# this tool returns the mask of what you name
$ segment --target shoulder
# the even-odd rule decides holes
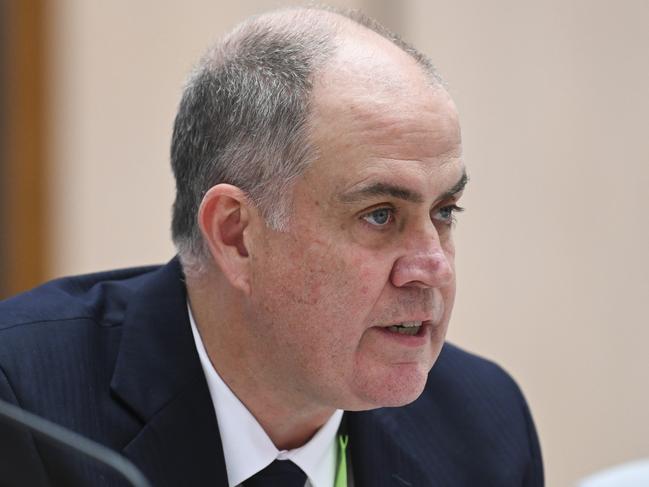
[[[0,398],[65,427],[106,444],[115,446],[123,444],[132,437],[139,424],[130,414],[116,405],[109,386],[119,345],[122,339],[122,326],[129,309],[147,279],[158,267],[140,267],[62,278],[50,282],[0,303]],[[45,485],[44,476],[52,475],[57,470],[46,467],[55,458],[56,468],[62,468],[69,460],[60,455],[57,448],[51,450],[23,431],[0,421],[0,438],[7,438],[13,447],[7,459],[0,458],[0,477],[12,479],[16,485]]]
[[[142,278],[155,270],[160,266],[150,266],[108,271],[62,278],[53,280],[31,290],[0,302],[0,335],[11,329],[25,329],[33,325],[42,325],[84,319],[95,320],[107,325],[119,320],[121,313],[128,298],[137,288]]]
[[[158,267],[142,267],[69,277],[54,280],[0,303],[0,373],[17,396],[43,398],[48,395],[68,390],[68,383],[87,381],[87,387],[99,372],[103,376],[109,373],[103,369],[113,362],[121,336],[121,327],[129,305],[147,275],[151,274]],[[0,387],[0,396],[8,396],[2,392]]]
[[[381,454],[380,448],[387,448],[390,453],[383,458],[385,462],[402,462],[404,470],[418,471],[421,478],[417,485],[492,486],[510,486],[541,487],[543,483],[542,459],[536,431],[524,397],[514,380],[499,365],[447,343],[431,371],[423,393],[416,401],[402,407],[384,408],[348,414],[350,437],[355,434],[362,445],[355,450],[361,464]]]
[[[429,380],[425,391],[429,393],[442,389],[448,393],[463,396],[480,397],[485,398],[493,396],[498,396],[504,399],[510,399],[522,397],[519,387],[511,376],[500,366],[494,362],[464,350],[450,343],[446,343],[437,361],[429,375]],[[507,394],[503,398],[502,394]]]
[[[516,382],[504,369],[494,362],[463,350],[456,346],[447,343],[430,373],[426,387],[419,399],[407,407],[411,414],[429,416],[431,411],[436,411],[438,421],[447,425],[455,423],[454,431],[465,431],[467,435],[480,434],[497,435],[499,431],[515,432],[523,437],[527,437],[527,430],[531,421],[524,396]]]
[[[452,446],[453,451],[446,451],[440,455],[449,455],[449,460],[465,472],[475,468],[477,462],[481,464],[479,475],[483,479],[492,479],[481,485],[543,485],[543,472],[541,454],[536,431],[527,403],[521,390],[512,377],[501,367],[495,363],[447,343],[430,373],[426,387],[419,399],[400,410],[399,421],[417,429],[421,444],[425,444],[432,448],[440,441]]]

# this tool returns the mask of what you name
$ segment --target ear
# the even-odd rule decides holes
[[[227,184],[219,184],[209,189],[203,198],[198,213],[198,222],[204,239],[215,263],[220,269],[232,286],[248,294],[250,289],[249,282],[249,257],[244,238],[244,234],[250,222],[251,207],[243,191],[237,187]]]

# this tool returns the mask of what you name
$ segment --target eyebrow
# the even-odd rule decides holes
[[[442,195],[441,200],[445,199],[450,198],[463,191],[465,188],[469,180],[469,178],[465,170],[461,177],[455,185]]]
[[[380,182],[376,182],[347,193],[340,195],[340,200],[345,203],[352,203],[364,200],[373,197],[382,196],[391,197],[414,203],[421,203],[425,200],[421,194],[408,188],[396,184]],[[450,198],[463,191],[469,179],[465,171],[458,182],[441,196],[439,200]]]

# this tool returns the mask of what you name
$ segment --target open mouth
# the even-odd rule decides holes
[[[394,333],[412,336],[416,336],[419,332],[422,326],[422,321],[409,321],[407,322],[402,322],[398,324],[392,326],[386,327],[389,331]]]

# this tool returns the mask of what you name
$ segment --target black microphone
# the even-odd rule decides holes
[[[134,464],[116,452],[92,440],[41,417],[20,408],[0,399],[0,419],[16,426],[26,428],[40,438],[56,445],[64,447],[91,458],[117,472],[123,477],[134,487],[151,487],[149,482]]]

